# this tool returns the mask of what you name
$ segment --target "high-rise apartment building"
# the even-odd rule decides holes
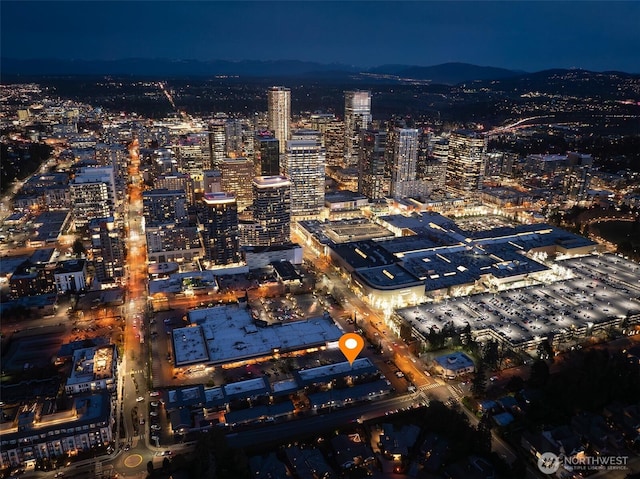
[[[385,172],[386,160],[385,155],[386,149],[387,135],[386,131],[378,130],[362,130],[361,137],[358,183],[358,192],[375,201],[385,198]]]
[[[203,256],[203,250],[198,227],[194,226],[178,226],[171,224],[149,227],[145,226],[145,232],[148,262],[153,263],[176,262],[189,262],[194,260]]]
[[[456,191],[463,192],[472,192],[482,189],[485,166],[485,159],[487,148],[487,138],[477,132],[466,130],[456,130],[451,133],[449,140],[449,147],[446,174],[446,185]]]
[[[319,132],[315,130],[304,129],[293,131],[292,139],[287,142],[283,168],[284,173],[291,182],[291,216],[304,217],[315,216],[319,214],[324,204],[325,158],[325,152],[321,145]]]
[[[246,158],[226,158],[220,163],[221,179],[221,187],[222,191],[234,194],[237,201],[237,209],[241,212],[251,205],[253,201],[251,182],[255,176],[255,172],[253,162]]]
[[[93,262],[96,273],[96,277],[101,284],[119,283],[124,276],[124,246],[122,236],[122,231],[115,226],[113,217],[106,218],[98,218],[91,221],[89,226],[91,235],[91,239]]]
[[[310,123],[311,128],[320,132],[322,145],[325,149],[326,153],[326,165],[332,167],[338,167],[343,166],[344,156],[344,151],[345,129],[344,122],[338,119],[332,114],[327,113],[325,114],[311,114]]]
[[[254,140],[254,159],[256,176],[275,176],[280,174],[279,145],[278,140],[267,131],[261,131],[256,134]]]
[[[203,200],[202,221],[205,258],[217,266],[239,262],[238,221],[238,210],[235,195],[224,192],[219,193],[204,193]]]
[[[242,121],[238,119],[227,119],[225,122],[225,153],[227,157],[239,157],[243,155],[243,128]]]
[[[290,192],[292,183],[284,176],[263,176],[254,178],[252,185],[254,198],[253,208],[254,220],[257,225],[255,236],[255,246],[263,246],[281,245],[290,242],[291,204]]]
[[[113,216],[116,203],[116,193],[114,172],[112,167],[82,167],[76,174],[70,186],[70,194],[74,217],[74,222],[76,226],[81,228],[87,226],[92,219]]]
[[[281,154],[285,153],[286,142],[289,138],[289,126],[291,115],[291,89],[280,86],[274,86],[268,90],[268,127],[273,132],[275,137],[279,142],[279,151]]]
[[[157,189],[143,192],[143,212],[145,225],[154,226],[165,224],[185,225],[188,223],[187,200],[185,190],[180,190]]]
[[[344,166],[348,168],[357,166],[359,155],[360,131],[369,128],[372,119],[371,112],[371,91],[355,90],[357,91],[345,91],[344,139]]]
[[[214,119],[209,126],[209,139],[211,151],[211,168],[217,169],[226,156],[226,124],[224,119]]]
[[[389,130],[388,146],[391,174],[390,194],[395,198],[405,198],[418,196],[422,194],[421,185],[417,178],[417,166],[419,135],[419,130],[412,128],[396,128]]]
[[[419,153],[419,177],[425,184],[426,189],[430,191],[443,188],[445,184],[447,162],[449,147],[448,139],[437,137],[435,139],[430,135],[422,135],[422,142],[428,142],[426,149],[426,157],[421,158],[420,154],[424,154],[424,149]]]

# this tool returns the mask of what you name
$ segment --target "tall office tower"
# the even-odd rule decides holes
[[[155,189],[182,190],[186,192],[186,197],[189,204],[194,204],[194,198],[193,183],[190,176],[188,174],[180,173],[175,173],[177,174],[163,175],[154,179],[153,185]]]
[[[225,158],[220,165],[221,177],[221,185],[222,191],[234,194],[237,201],[237,209],[241,212],[251,205],[253,201],[251,182],[255,176],[254,166],[252,161],[246,158]]]
[[[225,121],[222,119],[214,119],[209,126],[209,139],[211,151],[211,164],[210,168],[214,169],[218,169],[220,164],[226,156],[226,132]]]
[[[143,213],[145,222],[145,226],[156,226],[164,224],[186,225],[188,221],[187,202],[185,190],[156,189],[143,192]]]
[[[101,284],[112,283],[119,283],[124,276],[124,246],[122,236],[122,231],[115,226],[113,217],[106,218],[97,218],[92,220],[89,225],[91,236],[93,262],[98,280]]]
[[[368,128],[372,120],[371,111],[371,91],[355,90],[357,91],[345,91],[344,140],[344,166],[348,168],[357,166],[359,159],[359,151],[360,131]]]
[[[283,168],[284,174],[291,180],[291,216],[318,216],[324,204],[325,158],[325,152],[320,143],[320,134],[315,130],[295,130],[292,135],[293,139],[287,142]]]
[[[385,168],[386,164],[385,157],[387,137],[386,131],[378,130],[363,130],[361,133],[362,137],[361,142],[358,181],[358,192],[375,201],[385,198]]]
[[[419,134],[419,130],[411,128],[396,128],[391,129],[388,139],[388,152],[390,152],[390,159],[391,179],[390,194],[395,198],[402,198],[413,197],[421,195],[422,191],[420,183],[417,178],[417,163]]]
[[[223,191],[222,186],[222,175],[221,171],[217,170],[208,170],[204,172],[203,180],[204,186],[204,193],[217,193]]]
[[[322,145],[325,149],[326,153],[326,165],[332,167],[338,167],[343,165],[344,155],[344,141],[345,137],[344,122],[338,119],[332,114],[313,114],[310,119],[311,128],[317,130],[321,133],[321,137]]]
[[[487,139],[477,132],[466,130],[456,130],[451,133],[449,140],[449,149],[447,162],[446,179],[446,185],[460,192],[470,192],[482,189],[483,177],[485,166],[485,160],[487,145]]]
[[[205,249],[205,258],[214,264],[221,265],[239,262],[238,221],[238,213],[236,200],[234,195],[226,192],[219,193],[205,193],[203,197],[203,211],[202,216],[204,245]]]
[[[254,163],[256,172],[256,176],[275,176],[280,174],[279,147],[279,141],[267,131],[261,131],[256,133],[254,140]]]
[[[273,132],[275,137],[279,142],[279,150],[280,154],[285,153],[286,146],[286,142],[289,138],[289,126],[291,115],[291,89],[280,86],[274,86],[268,90],[268,127]]]
[[[243,155],[243,130],[242,121],[238,119],[227,119],[225,122],[225,155],[228,157],[239,157]]]
[[[81,228],[87,226],[92,219],[113,216],[116,204],[115,181],[113,170],[111,167],[100,167],[96,168],[86,167],[81,167],[70,185],[70,194],[74,217],[74,222],[76,227]]]
[[[255,241],[255,246],[265,246],[280,245],[291,242],[290,235],[291,209],[291,200],[290,196],[291,182],[284,176],[262,176],[254,178],[252,185],[254,198],[253,209],[254,221],[258,224]]]

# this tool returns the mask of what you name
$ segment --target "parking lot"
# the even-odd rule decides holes
[[[637,265],[613,255],[602,255],[565,260],[560,263],[571,271],[573,278],[546,285],[531,286],[495,293],[485,293],[469,297],[452,299],[439,303],[406,308],[397,313],[425,335],[432,329],[441,330],[451,321],[456,328],[463,328],[468,323],[473,330],[491,329],[502,338],[515,346],[533,340],[556,334],[566,334],[613,320],[640,313],[640,282]]]

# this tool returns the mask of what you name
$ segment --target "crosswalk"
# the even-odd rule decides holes
[[[435,382],[430,384],[422,386],[418,389],[421,391],[425,391],[434,389],[442,386],[444,385],[437,382]]]

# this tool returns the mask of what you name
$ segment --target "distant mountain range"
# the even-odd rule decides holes
[[[1,58],[1,67],[2,77],[51,75],[56,76],[79,75],[123,75],[141,77],[235,76],[249,78],[288,78],[299,77],[322,80],[379,81],[418,81],[426,83],[453,85],[474,81],[506,80],[535,75],[520,71],[462,63],[448,63],[432,66],[393,65],[384,65],[368,69],[336,63],[330,64],[289,60],[267,61],[256,61],[248,60],[235,62],[220,60],[208,61],[186,60],[150,59],[135,58],[109,61]],[[561,72],[570,70],[555,70]]]

